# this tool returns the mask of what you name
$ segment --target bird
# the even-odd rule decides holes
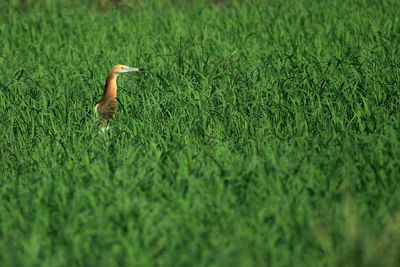
[[[130,67],[122,64],[118,64],[113,67],[109,73],[105,83],[103,96],[100,101],[96,102],[94,106],[94,111],[98,116],[101,122],[99,126],[102,131],[104,132],[108,130],[111,119],[115,112],[117,105],[117,78],[119,74],[123,74],[133,72],[138,72],[145,71],[144,69],[135,67]]]

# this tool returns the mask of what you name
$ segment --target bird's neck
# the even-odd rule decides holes
[[[108,100],[111,98],[116,98],[117,96],[117,78],[118,74],[111,72],[108,76],[107,80],[106,80],[104,93],[103,98],[103,100]]]

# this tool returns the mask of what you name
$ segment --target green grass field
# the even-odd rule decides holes
[[[180,0],[112,1],[44,1],[0,0],[0,135],[0,266],[377,266],[400,266],[400,1],[339,0],[323,1],[301,0],[195,1]],[[120,104],[111,129],[105,135],[99,131],[97,121],[88,114],[101,97],[106,74],[115,63],[145,68],[147,72],[124,75],[118,78]]]

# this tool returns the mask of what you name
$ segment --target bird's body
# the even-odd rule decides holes
[[[137,68],[133,67],[129,67],[125,65],[117,65],[113,67],[108,75],[105,85],[103,96],[100,101],[97,102],[94,107],[94,111],[99,115],[101,121],[100,128],[104,131],[108,129],[108,126],[117,106],[117,78],[119,74],[127,73],[131,72],[140,71],[144,71],[144,69]]]

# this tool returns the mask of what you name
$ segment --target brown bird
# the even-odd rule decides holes
[[[105,84],[104,93],[102,99],[95,104],[94,108],[94,112],[98,114],[100,118],[101,122],[99,128],[104,132],[109,128],[110,120],[114,114],[117,106],[117,79],[118,75],[131,72],[144,71],[144,69],[122,65],[121,64],[113,67],[110,72],[108,76]]]

